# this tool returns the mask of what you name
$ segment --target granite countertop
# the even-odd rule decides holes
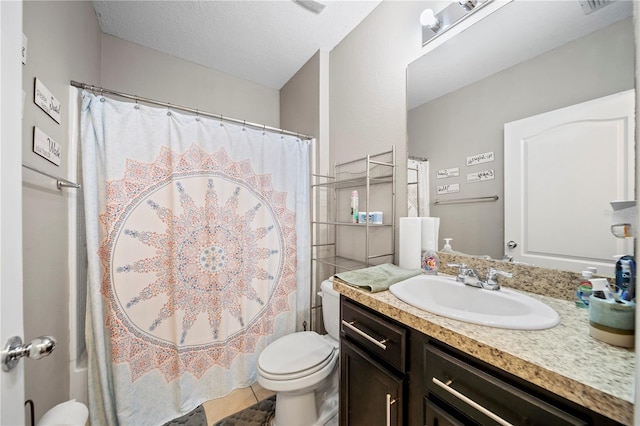
[[[635,351],[612,346],[592,338],[589,334],[588,310],[576,307],[574,302],[530,293],[526,294],[545,303],[557,311],[561,318],[561,323],[552,329],[529,331],[500,329],[457,321],[421,310],[399,300],[388,291],[373,293],[348,285],[336,278],[333,286],[338,292],[395,320],[481,360],[601,414],[626,425],[633,424],[634,381],[635,369]]]

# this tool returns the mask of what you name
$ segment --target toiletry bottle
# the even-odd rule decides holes
[[[421,267],[424,274],[436,275],[439,267],[439,258],[436,250],[435,249],[435,245],[433,241],[428,241],[427,243],[426,250],[422,251],[421,260]]]
[[[577,299],[575,302],[578,307],[584,308],[588,308],[589,302],[589,297],[593,291],[593,287],[590,281],[593,275],[591,271],[586,270],[582,272],[582,276],[581,281],[576,292]]]
[[[352,223],[358,223],[359,219],[358,203],[359,203],[358,191],[357,190],[353,190],[351,194],[351,215]]]
[[[445,244],[443,247],[442,252],[451,253],[453,253],[452,247],[450,244],[450,240],[451,242],[452,238],[444,238]]]
[[[634,257],[626,254],[617,261],[615,271],[615,280],[617,289],[620,293],[620,297],[624,300],[630,301],[635,298],[635,271],[636,267]]]

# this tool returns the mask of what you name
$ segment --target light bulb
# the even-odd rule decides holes
[[[477,0],[459,0],[458,2],[467,12],[472,10],[475,6],[477,2]]]
[[[420,16],[420,22],[422,26],[427,26],[433,30],[433,31],[437,31],[440,27],[441,23],[435,15],[432,9],[425,9]]]

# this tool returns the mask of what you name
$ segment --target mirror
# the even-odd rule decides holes
[[[408,158],[428,159],[427,192],[421,191],[428,200],[428,216],[440,217],[439,248],[443,247],[445,237],[451,237],[453,250],[474,255],[487,255],[500,260],[506,254],[504,200],[504,124],[625,91],[634,88],[634,42],[632,18],[632,2],[618,1],[594,11],[585,11],[581,1],[519,1],[515,0],[506,5],[411,63],[407,69],[408,129]],[[561,215],[565,206],[555,204],[549,207]],[[599,165],[595,154],[591,161],[594,171]],[[571,190],[557,182],[557,189]],[[409,182],[415,181],[415,173],[409,176]],[[468,202],[450,203],[460,199]],[[545,170],[532,171],[545,174]],[[561,239],[563,235],[551,237]]]

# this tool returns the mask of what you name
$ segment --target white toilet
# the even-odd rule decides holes
[[[321,335],[312,331],[298,332],[283,337],[268,345],[259,356],[257,368],[259,385],[276,393],[276,411],[273,426],[316,426],[337,423],[338,397],[339,317],[339,293],[333,290],[333,280],[327,280],[321,283],[324,327],[329,334]]]

